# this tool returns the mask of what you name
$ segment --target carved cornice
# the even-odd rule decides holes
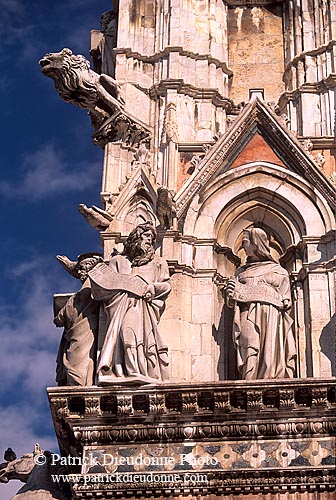
[[[323,174],[312,159],[307,154],[300,142],[284,127],[279,119],[264,102],[256,99],[247,105],[227,133],[222,136],[213,147],[209,149],[195,171],[175,197],[178,218],[182,217],[194,196],[200,192],[218,171],[222,173],[228,170],[230,165],[241,149],[256,133],[260,134],[291,170],[305,178],[322,194],[332,207],[336,207],[335,192],[333,185]]]
[[[93,471],[84,470],[86,481],[82,474],[71,475],[73,498],[100,498],[118,495],[153,496],[169,496],[175,494],[231,494],[305,491],[332,490],[335,486],[335,477],[333,445],[336,428],[336,378],[326,379],[312,379],[232,381],[191,384],[166,384],[136,388],[114,387],[69,387],[49,388],[48,393],[55,427],[62,454],[87,457],[94,453],[109,453],[134,457],[148,452],[152,457],[158,447],[164,455],[181,457],[181,453],[191,453],[197,457],[204,450],[205,455],[214,452],[220,461],[218,467],[203,467],[199,470],[190,464],[181,469],[175,461],[174,470],[164,468],[152,470],[155,476],[153,483],[132,481],[134,474],[149,474],[151,469],[127,469],[132,478],[115,480],[112,472],[108,481],[96,479],[105,474],[101,469],[94,472],[95,479],[92,483],[88,478]],[[323,457],[312,467],[311,451],[321,446],[324,451]],[[195,480],[192,485],[186,481],[189,474],[203,474],[207,482]],[[285,456],[284,448],[292,455],[285,468],[279,457]],[[278,454],[273,466],[263,459],[269,456],[272,461],[272,453]],[[174,473],[178,479],[168,484],[165,477]],[[261,467],[253,465],[251,461],[258,454]],[[251,441],[255,447],[252,455]]]
[[[143,387],[136,389],[117,387],[89,387],[85,388],[73,387],[49,388],[48,393],[54,421],[62,421],[70,427],[78,444],[91,443],[120,443],[156,441],[179,441],[191,438],[199,440],[228,438],[249,439],[263,436],[268,438],[272,437],[300,435],[312,436],[333,435],[336,431],[336,378],[330,379],[298,379],[277,381],[231,382],[209,383],[177,386],[168,384],[154,387]]]
[[[264,6],[268,6],[282,3],[285,1],[283,0],[225,0],[225,2],[228,6],[232,7],[257,6],[261,7]]]
[[[285,69],[285,72],[291,69],[292,66],[297,64],[299,61],[303,61],[307,56],[310,57],[315,57],[319,55],[323,54],[328,51],[332,51],[334,46],[336,45],[336,40],[331,40],[329,43],[315,48],[311,50],[305,51],[297,55],[288,62]]]
[[[229,69],[226,62],[214,57],[210,54],[199,54],[199,53],[186,50],[181,46],[169,46],[164,49],[150,55],[145,55],[138,52],[134,51],[130,48],[115,48],[113,52],[117,55],[121,54],[126,56],[126,58],[133,58],[148,64],[153,64],[162,60],[163,59],[168,57],[170,53],[178,53],[180,56],[187,57],[194,60],[207,60],[210,64],[214,64],[218,68],[219,68],[226,74],[230,77],[233,75],[233,71]]]
[[[217,107],[222,107],[229,113],[234,114],[238,114],[241,108],[237,107],[231,99],[224,97],[214,88],[206,88],[196,87],[190,84],[185,83],[183,79],[166,79],[160,81],[160,83],[153,85],[148,91],[149,95],[152,99],[156,99],[158,97],[165,97],[167,93],[167,90],[176,90],[177,93],[187,95],[195,99],[209,99]]]
[[[317,149],[330,149],[335,147],[336,145],[336,140],[335,136],[322,136],[318,137],[306,136],[298,136],[297,138],[302,144],[308,140],[313,144],[312,150]]]
[[[150,128],[136,119],[123,112],[119,112],[114,114],[111,118],[107,119],[99,129],[95,131],[92,137],[93,142],[97,144],[103,148],[108,142],[121,142],[130,147],[139,147],[141,143],[149,142],[151,138],[151,132]]]
[[[319,81],[314,82],[304,83],[297,88],[291,91],[286,91],[281,94],[278,100],[278,107],[282,110],[288,102],[298,100],[302,94],[306,94],[309,93],[314,94],[319,93],[323,93],[331,89],[335,89],[336,85],[336,74],[332,74],[325,78]]]
[[[107,498],[121,498],[125,496],[134,498],[165,497],[172,500],[184,494],[191,495],[195,498],[206,498],[208,494],[221,498],[233,495],[240,499],[245,494],[259,494],[257,495],[315,492],[321,491],[326,492],[335,492],[336,474],[334,467],[328,467],[319,468],[294,468],[261,470],[211,471],[207,473],[207,484],[197,484],[191,481],[184,481],[181,473],[181,480],[172,484],[164,481],[146,482],[146,484],[134,482],[123,484],[114,483],[84,484],[84,478],[73,486],[73,499],[97,498],[102,499],[102,490]],[[79,476],[72,476],[73,481],[77,480]],[[155,478],[161,474],[155,472]]]

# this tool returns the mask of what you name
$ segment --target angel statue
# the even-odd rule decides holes
[[[69,273],[81,281],[82,285],[80,290],[76,293],[66,297],[58,295],[55,296],[54,306],[55,314],[54,322],[57,327],[65,327],[59,349],[57,359],[56,382],[61,386],[71,386],[78,385],[82,386],[93,385],[95,374],[96,340],[98,334],[99,302],[92,299],[88,273],[103,259],[100,254],[91,252],[80,255],[76,261],[71,261],[65,256],[57,256],[58,260]]]

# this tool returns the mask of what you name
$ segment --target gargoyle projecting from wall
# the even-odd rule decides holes
[[[122,96],[122,90],[117,81],[110,76],[104,74],[100,75],[90,69],[90,63],[83,55],[74,55],[70,49],[65,48],[61,51],[56,53],[47,53],[39,62],[42,67],[43,74],[53,79],[57,90],[61,98],[67,102],[77,105],[82,108],[88,109],[90,113],[98,122],[98,124],[115,113],[124,109],[124,100]]]

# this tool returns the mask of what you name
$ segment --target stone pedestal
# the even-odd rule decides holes
[[[174,498],[187,495],[191,498],[230,498],[245,495],[249,498],[268,498],[268,493],[275,499],[286,493],[286,498],[331,500],[335,493],[335,437],[336,379],[327,379],[239,381],[181,385],[144,386],[140,388],[106,387],[68,388],[49,388],[48,393],[55,427],[62,455],[78,457],[78,465],[69,467],[73,498]]]

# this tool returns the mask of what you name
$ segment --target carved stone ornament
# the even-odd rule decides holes
[[[142,142],[134,154],[134,159],[132,163],[132,170],[133,170],[139,166],[145,166],[147,167],[149,171],[151,171],[152,155],[149,150],[146,146],[146,144]]]
[[[39,61],[42,68],[43,74],[53,79],[57,91],[62,99],[66,101],[88,110],[98,123],[107,118],[117,111],[122,112],[124,105],[124,100],[121,94],[121,88],[116,80],[110,76],[105,74],[100,75],[90,69],[90,63],[83,55],[74,55],[70,49],[64,48],[61,52],[55,53],[48,53]]]
[[[157,191],[156,214],[158,219],[160,223],[161,229],[171,229],[173,226],[173,222],[176,217],[176,213],[175,204],[173,200],[174,193],[166,187],[162,186],[159,186]]]
[[[167,140],[175,143],[179,143],[179,134],[177,117],[176,104],[171,102],[167,104],[164,122],[163,129],[167,136]]]
[[[102,147],[109,142],[122,142],[128,146],[139,147],[144,142],[148,142],[151,137],[151,132],[145,125],[138,122],[135,118],[131,117],[126,112],[117,112],[112,117],[105,121],[101,127],[93,134],[93,141]]]
[[[99,207],[93,206],[89,208],[84,204],[79,204],[78,211],[83,215],[85,219],[91,226],[100,231],[103,231],[107,229],[113,219],[113,217],[108,211],[100,209]]]
[[[150,457],[173,457],[170,462],[155,469],[155,484],[146,483],[146,491],[141,492],[144,498],[149,498],[161,488],[159,474],[180,474],[173,486],[186,495],[186,474],[206,474],[206,484],[195,478],[195,486],[221,496],[221,488],[226,488],[224,493],[237,495],[266,492],[293,492],[293,484],[298,492],[311,488],[315,491],[327,489],[334,492],[335,486],[335,390],[335,379],[306,379],[231,381],[193,384],[163,385],[159,389],[146,386],[136,388],[132,387],[48,388],[48,392],[59,440],[64,428],[70,429],[74,446],[73,454],[89,459],[91,454],[108,454],[108,456],[149,457],[149,461],[139,470],[138,465],[129,464],[128,474],[150,474],[151,468]],[[119,494],[131,491],[132,481],[112,480],[106,486],[100,483],[99,494],[108,497],[116,484]],[[83,477],[88,471],[82,469],[82,473],[73,478],[73,490],[89,498],[93,490],[89,481],[84,484]],[[55,409],[59,398],[66,399],[69,413],[55,419]],[[114,470],[106,470],[109,474],[125,472],[113,464]],[[213,467],[207,466],[206,459],[211,460]],[[138,489],[131,492],[135,496],[140,494]],[[183,468],[179,466],[183,456]],[[167,486],[163,496],[167,495]]]

